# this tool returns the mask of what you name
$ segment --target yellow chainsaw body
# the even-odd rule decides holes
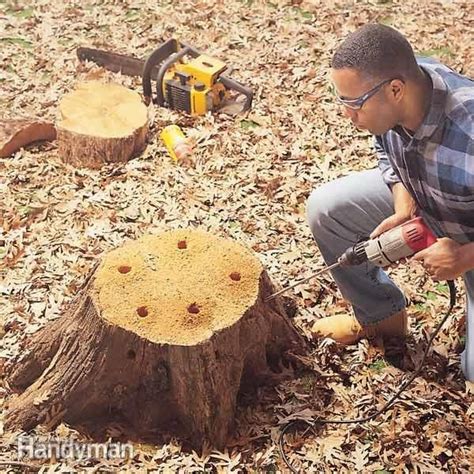
[[[207,55],[203,54],[194,58],[187,62],[177,62],[170,67],[166,72],[163,79],[163,95],[171,108],[175,108],[181,110],[185,110],[192,115],[202,115],[217,108],[226,96],[226,89],[224,85],[218,82],[219,75],[226,69],[226,63]]]

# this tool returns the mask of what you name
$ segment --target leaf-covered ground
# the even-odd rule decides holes
[[[418,52],[439,58],[458,70],[474,77],[474,18],[472,2],[333,1],[82,1],[41,0],[32,2],[0,2],[0,97],[2,116],[34,116],[55,120],[59,99],[80,80],[104,77],[140,90],[140,81],[112,74],[78,62],[75,55],[76,46],[94,46],[143,58],[165,39],[174,36],[226,61],[234,69],[233,76],[255,89],[255,104],[249,116],[235,119],[224,116],[190,118],[162,109],[154,109],[154,135],[144,154],[125,165],[93,171],[65,166],[58,157],[55,143],[35,146],[0,161],[1,285],[2,346],[0,353],[1,370],[20,352],[26,338],[60,314],[62,305],[73,297],[91,266],[106,252],[130,238],[180,227],[196,227],[236,240],[254,249],[276,283],[282,285],[313,272],[323,263],[305,221],[305,202],[313,187],[347,173],[375,166],[368,135],[357,131],[340,115],[327,76],[329,59],[339,41],[350,31],[367,22],[381,22],[394,26],[406,35]],[[139,472],[164,471],[269,472],[286,471],[275,445],[280,426],[293,416],[360,416],[373,406],[381,406],[419,361],[430,332],[447,308],[447,288],[429,280],[418,265],[409,265],[391,271],[412,302],[410,309],[412,332],[405,351],[372,346],[365,341],[346,349],[327,340],[317,343],[297,377],[272,389],[262,389],[254,396],[241,399],[236,418],[237,429],[228,451],[218,452],[205,448],[202,454],[185,450],[177,440],[156,444],[135,444],[135,459],[125,462],[101,460],[69,463],[78,470],[106,469]],[[393,410],[366,425],[318,427],[317,436],[301,432],[287,436],[288,457],[303,472],[468,472],[473,464],[473,385],[465,382],[459,368],[459,354],[462,349],[464,300],[461,294],[455,312],[438,338],[424,370]],[[348,310],[329,276],[298,287],[294,294],[299,308],[294,322],[306,336],[314,319]],[[168,123],[178,123],[195,142],[194,163],[175,166],[155,134]],[[0,449],[1,461],[16,459],[16,433],[3,433]],[[70,427],[59,425],[57,436],[76,436]],[[42,472],[59,472],[66,465],[52,462]],[[1,389],[2,405],[10,393],[4,381]],[[111,437],[121,436],[120,425],[109,428]]]

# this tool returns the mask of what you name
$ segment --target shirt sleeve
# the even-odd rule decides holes
[[[401,182],[401,180],[394,170],[383,147],[381,137],[376,135],[374,138],[374,146],[376,154],[378,158],[378,166],[382,174],[383,181],[390,186],[396,183]]]

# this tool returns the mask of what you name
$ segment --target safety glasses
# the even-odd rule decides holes
[[[340,103],[351,109],[356,110],[361,109],[364,103],[373,96],[386,84],[390,82],[396,78],[390,78],[392,79],[387,79],[383,81],[358,98],[352,99],[347,99],[341,96],[337,96]]]

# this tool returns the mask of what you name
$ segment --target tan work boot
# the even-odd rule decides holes
[[[401,337],[406,336],[408,329],[408,320],[406,310],[401,311],[377,323],[366,326],[362,326],[352,314],[342,314],[323,318],[315,322],[312,329],[313,336],[317,338],[325,337],[329,337],[340,343],[347,344],[352,344],[365,337],[372,338],[377,336],[392,337]]]

